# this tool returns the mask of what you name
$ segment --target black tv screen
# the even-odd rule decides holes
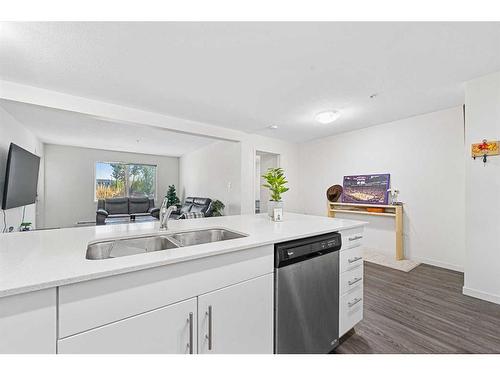
[[[11,142],[9,150],[7,162],[5,182],[3,194],[2,210],[23,206],[30,204],[35,203],[37,192],[38,174],[39,170],[40,158]]]

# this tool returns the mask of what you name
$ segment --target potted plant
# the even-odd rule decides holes
[[[212,207],[213,211],[212,215],[215,216],[223,216],[223,211],[225,207],[225,205],[219,200],[215,200],[213,201],[212,202]]]
[[[166,197],[167,199],[167,207],[169,207],[173,205],[177,205],[181,202],[180,201],[176,194],[176,190],[175,185],[169,185]]]
[[[265,179],[267,183],[261,186],[268,188],[271,194],[271,198],[268,204],[268,213],[270,217],[274,217],[274,208],[283,208],[282,194],[286,192],[290,189],[285,186],[288,182],[285,177],[284,172],[282,168],[268,168],[267,173],[262,176]]]
[[[32,229],[31,226],[32,223],[30,222],[22,222],[20,226],[20,231],[30,231]]]

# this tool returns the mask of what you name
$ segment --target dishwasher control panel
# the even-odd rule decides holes
[[[276,267],[279,267],[300,261],[306,258],[310,258],[328,253],[329,252],[341,250],[341,235],[336,232],[322,235],[300,239],[278,244],[275,245],[275,263]]]
[[[341,241],[340,238],[332,238],[334,239],[327,240],[320,243],[320,245],[321,249],[325,249],[337,246],[339,245]]]

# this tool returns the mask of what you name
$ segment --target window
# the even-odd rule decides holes
[[[116,162],[97,162],[95,168],[95,198],[100,199],[116,197],[144,197],[155,198],[156,190],[156,165],[136,164],[132,164]]]

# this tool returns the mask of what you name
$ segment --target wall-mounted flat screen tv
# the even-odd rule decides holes
[[[27,205],[35,203],[37,192],[38,175],[39,171],[40,158],[15,144],[11,142],[9,150],[7,162],[5,181],[3,194],[2,209],[8,209]]]

